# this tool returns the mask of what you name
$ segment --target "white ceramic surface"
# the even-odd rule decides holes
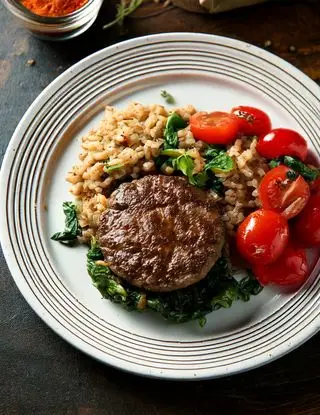
[[[186,33],[177,33],[143,37],[115,45],[90,56],[69,69],[44,90],[28,110],[16,130],[8,148],[1,170],[1,188],[6,196],[0,202],[0,229],[2,246],[11,272],[20,290],[31,306],[48,325],[74,346],[105,363],[142,375],[175,379],[211,378],[246,370],[266,363],[288,352],[317,332],[320,324],[319,312],[320,292],[319,263],[306,284],[296,294],[269,287],[247,303],[237,302],[230,309],[217,311],[208,316],[208,324],[202,329],[194,322],[178,325],[167,322],[153,313],[130,313],[102,298],[92,284],[85,267],[85,247],[69,248],[50,240],[50,235],[63,227],[62,201],[72,200],[64,178],[71,165],[76,163],[80,147],[78,139],[102,118],[104,104],[110,104],[121,107],[133,100],[146,104],[163,102],[159,92],[165,88],[175,97],[178,106],[191,103],[200,110],[228,110],[237,105],[259,106],[269,114],[275,127],[286,127],[298,130],[307,138],[311,149],[320,156],[320,89],[310,79],[281,59],[253,46],[234,40],[215,36]]]

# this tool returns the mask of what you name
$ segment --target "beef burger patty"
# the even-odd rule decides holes
[[[111,195],[109,201],[109,208],[101,215],[98,233],[99,242],[105,259],[113,272],[133,285],[147,290],[161,292],[172,291],[189,286],[203,279],[219,257],[225,241],[225,232],[224,225],[212,195],[189,184],[185,178],[156,175],[150,175],[134,181],[120,185]]]

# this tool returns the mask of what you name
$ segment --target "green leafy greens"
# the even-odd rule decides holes
[[[104,261],[102,252],[95,238],[92,237],[91,246],[87,254],[87,270],[95,287],[99,290],[103,297],[108,299],[123,306],[128,310],[140,310],[144,308],[145,300],[145,294],[137,289],[128,286],[122,283],[119,278],[115,275]]]
[[[292,181],[296,180],[299,175],[298,173],[292,170],[290,170],[286,173],[286,177],[290,180]]]
[[[296,158],[289,156],[284,156],[283,158],[275,159],[271,160],[269,163],[270,168],[274,168],[280,165],[281,164],[283,164],[290,168],[299,174],[304,177],[305,180],[309,181],[313,181],[317,179],[320,175],[320,169],[316,168],[311,168]]]
[[[278,167],[281,163],[280,159],[274,159],[269,162],[269,167],[272,169]]]
[[[201,187],[201,188],[205,187],[208,181],[208,175],[206,171],[204,171],[194,175],[193,173],[194,167],[194,161],[192,157],[186,153],[176,158],[171,158],[167,160],[176,171],[181,171],[188,179],[189,183],[197,187]]]
[[[202,327],[205,323],[205,315],[222,307],[229,308],[235,300],[248,301],[251,295],[257,295],[262,289],[258,282],[251,276],[246,277],[238,283],[231,275],[231,269],[228,261],[225,257],[221,257],[203,280],[189,287],[175,291],[164,293],[147,293],[122,281],[116,276],[112,272],[108,266],[103,260],[103,254],[96,240],[93,237],[87,256],[87,268],[94,284],[99,290],[103,297],[121,305],[130,311],[135,310],[151,309],[159,313],[166,319],[179,323],[197,319]]]
[[[320,174],[320,170],[318,169],[313,169],[309,167],[302,162],[295,158],[290,156],[284,156],[283,160],[284,164],[301,175],[302,176],[308,181],[312,181],[316,179]]]
[[[125,166],[121,163],[117,163],[119,164],[110,165],[106,164],[104,167],[104,172],[109,173],[114,172],[112,171],[118,170],[124,167]]]
[[[263,288],[255,277],[251,270],[247,270],[247,276],[240,280],[239,285],[239,291],[240,299],[243,301],[249,301],[251,295],[257,295],[261,292]]]
[[[63,210],[65,217],[65,228],[63,232],[58,232],[54,234],[51,238],[53,240],[63,242],[70,242],[76,240],[77,236],[81,235],[82,232],[78,222],[76,205],[71,202],[63,202]]]
[[[220,196],[224,196],[225,192],[225,188],[221,179],[213,175],[211,176],[209,183],[209,188],[219,195]]]
[[[234,163],[232,158],[227,154],[226,150],[216,146],[217,147],[210,146],[205,153],[205,155],[208,161],[205,166],[205,170],[210,170],[214,173],[228,173],[234,169]]]
[[[166,156],[174,158],[177,157],[181,156],[185,154],[186,154],[186,150],[182,149],[175,149],[167,148],[169,149],[162,150],[160,153],[161,156]]]
[[[173,149],[178,148],[179,142],[178,137],[178,133],[177,135],[178,130],[185,128],[187,125],[186,121],[176,113],[174,112],[168,117],[164,133],[164,149]]]
[[[193,176],[194,162],[191,156],[185,154],[173,159],[172,160],[172,165],[175,170],[180,171],[186,176],[188,177],[189,181],[191,180],[192,181],[193,180]]]
[[[215,173],[228,172],[232,171],[234,168],[234,160],[227,154],[226,149],[220,146],[209,146],[205,152],[206,163],[203,171],[197,174],[193,174],[195,165],[193,157],[186,150],[177,148],[167,148],[161,151],[160,155],[156,160],[156,166],[160,168],[165,165],[172,167],[175,171],[179,171],[188,178],[189,183],[197,187],[211,189],[219,195],[224,196],[224,186],[222,180],[215,175]]]

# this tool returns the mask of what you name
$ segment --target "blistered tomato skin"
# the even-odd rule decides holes
[[[297,132],[289,129],[281,128],[277,128],[279,129],[274,129],[269,133],[261,137],[258,141],[256,149],[260,155],[268,159],[277,158],[283,156],[289,156],[296,157],[303,161],[306,159],[308,152],[307,143],[305,139]]]
[[[258,264],[254,265],[252,270],[255,276],[262,285],[274,284],[283,286],[292,285],[299,286],[306,280],[309,274],[309,269],[306,256],[304,249],[296,247],[289,243],[286,247],[282,255],[278,259],[278,260],[270,264]]]
[[[299,243],[306,247],[320,247],[320,194],[313,194],[310,198],[306,206],[302,212],[295,218],[293,225],[293,232]]]
[[[271,263],[277,260],[284,250],[287,244],[289,236],[289,231],[288,224],[285,218],[276,212],[260,209],[250,214],[240,225],[237,232],[237,248],[242,256],[251,263],[256,264],[254,263],[266,264]]]

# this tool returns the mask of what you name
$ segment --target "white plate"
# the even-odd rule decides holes
[[[68,70],[43,91],[26,113],[16,130],[8,148],[2,167],[1,178],[2,193],[0,211],[2,246],[11,272],[20,290],[30,305],[49,326],[74,346],[105,363],[142,375],[175,379],[210,378],[238,372],[264,364],[288,352],[316,333],[319,328],[319,305],[320,301],[319,264],[306,284],[296,294],[268,288],[247,303],[238,302],[230,309],[213,312],[209,317],[207,325],[202,329],[194,322],[178,325],[168,323],[153,313],[130,313],[102,298],[92,285],[85,268],[85,247],[68,248],[50,240],[50,235],[63,227],[62,201],[72,200],[64,178],[71,165],[76,162],[80,147],[77,139],[101,119],[104,103],[122,107],[134,99],[144,104],[161,103],[160,90],[165,89],[174,95],[179,106],[190,103],[202,110],[228,110],[233,106],[241,104],[260,107],[270,114],[274,126],[294,128],[308,138],[310,148],[320,156],[320,90],[311,80],[286,62],[256,47],[232,39],[200,34],[180,33],[150,36],[127,41],[105,49],[83,60]]]

